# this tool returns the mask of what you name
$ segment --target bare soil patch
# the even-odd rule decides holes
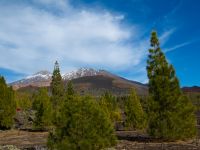
[[[0,131],[0,145],[14,145],[19,148],[28,148],[38,146],[46,146],[47,136],[48,138],[48,132],[32,132],[17,130],[9,130],[7,131]]]
[[[198,140],[181,141],[173,142],[163,142],[150,139],[147,135],[131,131],[118,131],[116,133],[119,139],[118,144],[112,149],[119,150],[200,150],[200,144]],[[48,136],[48,132],[34,132],[18,130],[9,130],[7,131],[0,131],[0,145],[13,145],[20,149],[33,150],[40,150],[46,147],[47,138]]]
[[[184,142],[178,143],[180,142],[170,142],[172,143],[168,142],[169,143],[165,142],[160,143],[152,142],[148,143],[144,142],[139,142],[123,140],[119,140],[118,144],[115,147],[116,150],[200,150],[200,146],[195,145],[195,144]]]

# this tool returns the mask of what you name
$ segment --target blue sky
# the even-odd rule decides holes
[[[195,0],[191,1],[187,0],[125,0],[31,0],[27,1],[23,0],[0,0],[0,74],[4,76],[10,82],[17,80],[41,70],[47,70],[52,71],[55,60],[59,60],[62,73],[68,72],[81,67],[90,67],[98,69],[104,69],[126,78],[144,83],[148,82],[145,69],[148,52],[150,34],[152,30],[157,30],[159,36],[162,49],[165,53],[169,62],[175,67],[177,75],[180,80],[181,86],[187,86],[200,85],[200,72],[199,67],[200,45],[200,0]]]

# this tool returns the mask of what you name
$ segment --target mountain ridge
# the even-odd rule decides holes
[[[64,81],[65,86],[70,79],[73,83],[75,88],[80,93],[99,95],[99,93],[104,93],[102,92],[109,91],[114,93],[117,95],[127,94],[128,92],[131,88],[135,88],[138,93],[142,95],[147,93],[147,85],[141,83],[136,81],[132,81],[119,76],[111,73],[105,70],[97,70],[90,68],[79,68],[79,69],[72,71],[68,73],[62,74],[62,77]],[[28,76],[23,79],[14,82],[10,84],[15,90],[22,89],[30,88],[49,87],[50,85],[52,75],[50,72],[42,70],[32,75]]]
[[[147,95],[148,93],[148,85],[135,81],[126,79],[115,74],[109,72],[105,70],[97,70],[90,68],[80,68],[73,71],[63,74],[62,75],[65,84],[65,86],[70,79],[73,82],[75,90],[79,91],[79,93],[84,94],[90,94],[97,95],[101,94],[106,91],[109,91],[117,95],[126,95],[129,91],[132,88],[137,89],[136,90],[139,95]],[[50,85],[52,75],[49,71],[43,70],[31,75],[28,76],[23,79],[16,81],[10,84],[13,88],[15,90],[21,89],[25,90],[29,89],[34,90],[41,87],[49,87]],[[200,92],[200,87],[196,86],[192,87],[183,87],[182,89],[184,93],[193,92]]]
[[[20,80],[15,81],[9,84],[11,85],[16,89],[22,87],[28,86],[29,85],[36,86],[48,86],[47,81],[50,85],[52,74],[52,73],[46,70],[42,70],[40,71],[35,73],[31,75],[29,75]],[[64,80],[70,80],[86,76],[90,76],[103,75],[105,74],[105,71],[103,70],[97,70],[90,68],[80,68],[63,74],[61,75],[63,79]],[[37,83],[37,82],[41,82],[40,85],[38,84]],[[47,83],[44,85],[43,84],[43,83]]]

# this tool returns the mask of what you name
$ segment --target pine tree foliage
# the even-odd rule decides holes
[[[55,63],[53,72],[51,86],[50,84],[51,90],[51,99],[53,111],[52,120],[53,124],[56,124],[58,120],[59,111],[61,106],[63,105],[64,97],[64,84],[61,76],[58,62],[56,61]]]
[[[67,85],[66,94],[66,96],[71,96],[75,95],[75,90],[74,92],[72,81],[69,81]]]
[[[125,102],[125,116],[126,114],[125,122],[125,126],[129,129],[144,129],[146,126],[146,115],[143,110],[142,106],[140,102],[140,100],[136,93],[135,89],[131,89],[130,94],[130,95]]]
[[[196,107],[196,110],[199,111],[200,111],[200,93],[196,92],[195,93],[193,92],[188,92],[187,95],[188,97]]]
[[[181,126],[177,128],[179,135],[179,137],[184,139],[185,138],[190,138],[195,136],[197,131],[196,127],[197,123],[196,117],[194,112],[195,108],[194,106],[188,98],[187,96],[183,95],[182,94],[179,98],[179,102],[177,107],[178,109],[177,113],[178,119],[177,117],[176,121],[178,120],[179,121],[178,125]]]
[[[98,150],[107,147],[111,146],[116,143],[116,138],[114,132],[113,126],[110,120],[103,110],[99,106],[93,98],[88,96],[84,97],[74,96],[70,100],[68,99],[64,101],[64,105],[61,109],[59,117],[60,118],[55,130],[55,131],[51,132],[49,136],[48,143],[48,147],[51,149],[55,149],[64,150],[68,149],[73,150]]]
[[[14,97],[14,90],[13,92],[12,87],[8,87],[4,78],[0,76],[0,129],[7,129],[12,127],[13,123],[13,118],[16,112],[16,103]]]
[[[151,39],[151,49],[149,49],[149,54],[147,62],[147,73],[149,80],[149,96],[150,94],[149,103],[149,127],[148,131],[152,136],[171,139],[176,139],[193,137],[196,131],[195,126],[196,120],[195,122],[194,108],[193,106],[186,97],[184,97],[181,91],[178,79],[176,76],[175,71],[172,65],[169,65],[167,61],[163,52],[161,51],[159,41],[156,32],[152,32]],[[182,115],[186,115],[183,117]],[[188,123],[188,119],[190,120]],[[190,118],[187,117],[190,116]]]
[[[108,92],[106,92],[106,93],[102,95],[99,101],[99,104],[102,109],[103,107],[104,112],[108,115],[112,122],[114,123],[121,120],[121,112],[117,102],[117,98],[110,93]]]
[[[55,110],[57,106],[60,105],[61,101],[62,102],[64,94],[64,86],[63,81],[61,76],[58,62],[56,60],[53,73],[51,85],[50,84],[52,93],[51,100],[53,104],[53,108],[54,106]]]
[[[37,129],[45,129],[49,127],[51,125],[52,121],[52,106],[50,100],[50,96],[49,98],[47,89],[43,88],[41,88],[38,93],[33,96],[34,97],[33,108],[35,111],[36,109],[36,114],[34,124],[34,128]]]
[[[15,94],[15,99],[17,107],[18,108],[22,109],[23,110],[27,110],[31,108],[32,107],[32,103],[31,96],[33,95],[23,92],[16,91]]]
[[[52,90],[52,103],[57,105],[54,110],[53,120],[54,126],[53,130],[50,132],[48,140],[48,147],[51,149],[55,149],[64,150],[68,149],[72,150],[81,149],[86,150],[84,149],[90,150],[101,149],[105,147],[113,145],[116,141],[116,136],[115,138],[113,126],[110,120],[103,110],[102,110],[94,99],[90,97],[81,97],[76,95],[73,89],[72,83],[69,82],[65,94],[64,93],[62,81],[60,74],[59,68],[56,62],[55,66],[51,84]]]

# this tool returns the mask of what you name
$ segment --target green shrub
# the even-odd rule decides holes
[[[99,106],[94,99],[88,96],[84,97],[74,96],[65,100],[64,104],[60,111],[58,121],[55,130],[49,134],[48,145],[49,148],[52,149],[67,150],[65,149],[75,150],[79,149],[86,150],[84,149],[91,150],[96,150],[112,146],[116,141],[116,137],[114,134],[114,129],[112,124],[109,118],[105,113]]]

